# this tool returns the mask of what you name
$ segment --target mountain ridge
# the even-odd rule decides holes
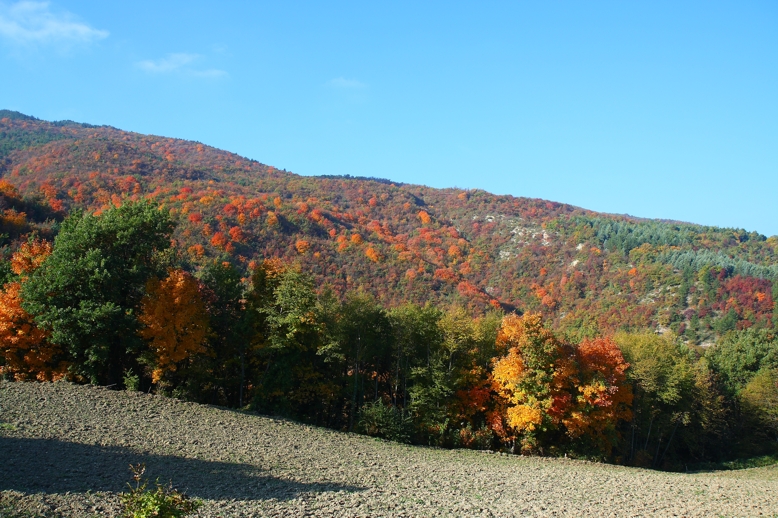
[[[588,211],[603,216],[621,217],[636,221],[650,221],[678,225],[691,225],[706,228],[715,228],[737,230],[747,230],[739,227],[721,227],[688,221],[669,218],[654,218],[634,215],[629,213],[604,212],[573,205],[568,203],[530,197],[518,196],[507,194],[495,194],[480,188],[460,188],[455,186],[447,187],[432,187],[427,185],[396,181],[388,178],[345,174],[341,175],[323,174],[301,174],[282,168],[278,171],[296,176],[335,180],[342,179],[351,180],[370,181],[399,187],[406,186],[414,186],[442,190],[450,189],[469,192],[480,191],[492,196],[507,196],[515,198],[532,199],[567,205],[576,209]],[[102,128],[164,139],[171,138],[153,134],[145,134],[127,131],[105,124],[96,125],[88,123],[83,123],[67,119],[55,121],[49,121],[42,119],[13,110],[0,109],[0,119],[5,118],[47,123],[57,126],[66,126],[71,125],[86,128]],[[255,159],[245,157],[237,153],[220,149],[220,151],[232,154],[250,162],[262,163]],[[174,138],[174,140],[195,144],[203,144],[202,141]],[[756,231],[752,231],[764,236],[768,237]]]
[[[132,200],[149,199],[170,210],[180,222],[174,239],[193,267],[210,260],[229,260],[249,270],[253,263],[269,256],[296,263],[340,294],[361,287],[391,306],[408,301],[465,305],[477,313],[493,308],[541,311],[556,327],[575,333],[633,328],[672,329],[693,343],[705,343],[729,329],[773,325],[778,273],[778,238],[738,229],[603,213],[543,199],[491,194],[479,189],[435,188],[375,178],[344,175],[302,176],[193,141],[154,136],[68,121],[49,122],[16,112],[0,109],[0,175],[22,198],[62,217],[76,207],[96,211]],[[8,233],[8,247],[25,233]]]

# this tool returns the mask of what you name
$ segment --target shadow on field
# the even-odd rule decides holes
[[[359,491],[364,488],[331,483],[303,483],[279,479],[254,466],[221,462],[215,462],[172,456],[138,453],[122,447],[105,447],[43,439],[31,439],[0,437],[0,490],[13,490],[29,493],[35,492],[52,493],[99,491],[123,492],[128,489],[127,483],[131,481],[129,464],[143,463],[147,466],[146,476],[152,481],[158,477],[161,484],[172,481],[174,487],[194,497],[217,500],[233,499],[242,500],[257,500],[274,498],[284,500],[295,498],[303,493],[337,491]]]

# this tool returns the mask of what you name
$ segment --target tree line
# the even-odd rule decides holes
[[[364,290],[351,291],[340,297],[300,267],[271,257],[245,270],[228,258],[193,264],[172,240],[175,225],[170,213],[144,201],[114,207],[99,213],[74,212],[63,221],[52,243],[32,234],[10,257],[8,281],[0,294],[1,370],[5,379],[46,381],[60,379],[154,392],[193,401],[252,410],[337,429],[419,444],[501,450],[528,454],[567,455],[663,469],[682,469],[696,463],[773,453],[778,433],[778,339],[770,329],[732,331],[715,347],[706,350],[685,344],[675,336],[636,331],[578,339],[551,329],[539,313],[505,313],[497,308],[475,316],[463,307],[405,304],[386,308]]]

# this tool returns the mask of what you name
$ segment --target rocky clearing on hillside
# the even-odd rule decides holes
[[[206,502],[197,516],[692,516],[778,516],[778,467],[728,472],[676,474],[560,459],[525,458],[461,450],[452,451],[402,445],[275,419],[156,396],[62,383],[2,383],[0,387],[0,488],[4,500],[52,516],[111,516],[119,511],[118,493],[127,488],[129,463],[146,463],[149,477],[167,481]]]

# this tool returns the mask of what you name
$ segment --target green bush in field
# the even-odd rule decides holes
[[[140,379],[138,375],[133,373],[130,369],[125,370],[123,380],[125,389],[128,391],[138,391],[139,389]]]
[[[403,417],[402,413],[394,407],[387,406],[379,400],[365,405],[359,410],[358,430],[363,433],[369,436],[378,437],[394,441],[406,443],[410,443],[411,427],[412,427],[411,420]]]
[[[123,518],[179,518],[184,517],[196,511],[203,504],[198,500],[192,500],[183,493],[169,486],[164,486],[155,480],[155,489],[148,489],[148,480],[143,478],[145,471],[145,465],[140,464],[129,467],[133,474],[134,486],[130,485],[130,491],[122,494],[121,498],[124,509]]]

